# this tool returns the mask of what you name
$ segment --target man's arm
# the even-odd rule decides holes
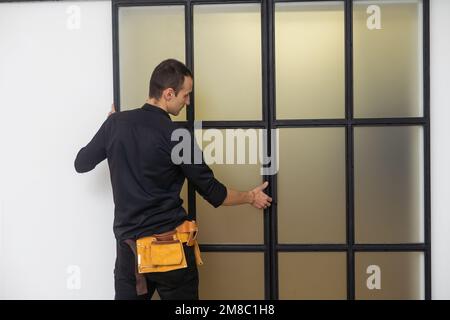
[[[265,182],[261,185],[251,190],[242,192],[226,187],[215,178],[213,172],[205,163],[198,165],[181,165],[183,171],[188,180],[192,182],[199,193],[211,204],[215,207],[223,206],[232,206],[245,204],[249,204],[258,209],[265,209],[271,205],[272,198],[262,191],[268,186],[268,182]]]
[[[268,186],[268,181],[259,186],[251,190],[243,192],[228,188],[216,179],[213,172],[205,162],[202,151],[199,147],[197,142],[194,139],[194,155],[196,151],[201,154],[201,163],[197,164],[181,163],[180,167],[187,179],[193,184],[195,188],[203,198],[216,208],[222,205],[227,206],[232,206],[236,205],[249,204],[259,209],[270,207],[272,199],[262,191]],[[169,157],[171,156],[171,152],[177,143],[171,140],[171,146],[168,152]]]
[[[97,133],[88,145],[79,151],[75,160],[75,167],[76,171],[80,173],[87,172],[95,168],[95,166],[106,158],[105,135],[105,121]],[[109,111],[107,118],[112,114],[116,112],[115,106],[113,102],[110,112]]]
[[[105,135],[105,125],[107,121],[105,121],[100,128],[88,145],[87,145],[80,150],[77,155],[74,164],[75,168],[78,173],[88,172],[95,168],[95,166],[106,158]]]
[[[234,190],[225,186],[216,179],[212,171],[204,161],[203,154],[202,155],[202,163],[197,165],[185,164],[181,164],[181,168],[188,180],[192,182],[197,190],[209,203],[215,207],[223,206],[232,206],[236,205],[249,204],[258,209],[265,209],[271,205],[272,198],[265,194],[263,191],[268,185],[268,181],[259,186],[251,190],[243,192]],[[198,148],[197,144],[193,145]]]

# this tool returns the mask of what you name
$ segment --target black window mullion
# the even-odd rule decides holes
[[[265,245],[243,244],[201,244],[199,246],[202,252],[264,252],[266,251],[266,247]]]
[[[430,5],[429,0],[423,0],[423,81],[424,117],[426,121],[424,128],[424,176],[424,193],[424,215],[424,232],[426,249],[425,252],[425,300],[432,300],[431,276],[431,206],[430,159]]]
[[[347,238],[347,296],[348,300],[355,300],[355,257],[353,245],[354,245],[354,184],[354,172],[353,168],[354,150],[353,123],[352,125],[353,115],[353,28],[353,8],[351,0],[345,0],[345,88],[345,110],[347,122],[346,131],[346,208],[347,228],[346,232]]]
[[[116,5],[121,7],[132,6],[150,6],[171,5],[183,5],[187,0],[113,0],[113,1]]]
[[[260,129],[266,128],[266,123],[262,121],[252,121],[254,120],[246,121],[213,121],[209,120],[207,121],[202,121],[202,128],[228,129],[235,128],[243,128],[241,129],[250,128],[262,128]]]
[[[119,60],[119,44],[118,27],[119,29],[118,12],[119,8],[115,1],[112,1],[111,5],[112,7],[112,38],[113,60],[113,91],[114,89],[113,97],[115,108],[119,112],[121,107],[120,104],[120,78],[119,65],[120,61]]]
[[[274,127],[276,111],[275,72],[275,23],[274,19],[275,9],[275,0],[263,0],[264,4],[266,21],[264,26],[265,40],[267,75],[266,97],[267,109],[266,119],[267,121],[267,147],[270,154],[275,151],[271,149],[271,139],[276,139],[272,135],[271,131]],[[278,254],[277,247],[278,241],[277,212],[277,174],[266,177],[269,184],[268,191],[273,200],[271,206],[265,210],[265,219],[268,225],[268,230],[269,234],[268,238],[269,242],[270,268],[269,268],[271,277],[270,286],[270,299],[279,299],[278,262]],[[277,163],[280,160],[276,159]]]
[[[193,9],[192,4],[190,0],[186,0],[185,7],[185,47],[186,65],[194,74],[193,43],[194,43],[193,36]],[[187,108],[187,119],[191,127],[193,127],[192,124],[195,118],[195,107],[194,109],[195,101],[195,93],[196,92],[192,91],[190,97],[190,104]]]
[[[353,248],[355,252],[422,252],[426,249],[426,245],[422,243],[404,243],[400,244],[354,244]]]
[[[429,123],[424,127],[424,164],[425,168],[424,175],[425,175],[424,180],[424,193],[424,204],[425,208],[424,213],[425,214],[424,221],[424,239],[426,247],[425,250],[425,300],[432,300],[431,276],[432,278],[431,261],[431,214],[430,203],[431,199],[430,186],[430,129]]]
[[[270,131],[270,109],[269,92],[270,82],[269,78],[270,74],[269,57],[269,51],[270,45],[268,37],[270,27],[269,24],[270,19],[269,16],[270,12],[269,8],[269,4],[267,0],[261,0],[261,45],[262,79],[262,113],[265,131],[266,130]],[[273,253],[271,247],[271,232],[270,213],[272,209],[270,207],[264,211],[264,247],[265,245],[264,259],[265,299],[267,300],[272,299],[272,285],[271,281],[272,277],[271,269]],[[272,184],[273,182],[270,176],[264,178],[265,181],[269,181],[269,190],[272,190]],[[270,151],[270,143],[264,145],[264,154],[268,154]]]
[[[194,74],[193,44],[193,9],[192,4],[190,0],[186,0],[185,7],[185,53],[186,65]],[[195,109],[195,91],[193,90],[190,96],[190,104],[187,108],[187,114],[188,127],[192,137],[191,142],[191,153],[192,157],[194,156],[194,151],[195,135],[194,129]],[[194,187],[192,183],[188,180],[188,214],[189,218],[195,220],[197,219],[196,212],[196,192]],[[194,159],[191,158],[192,164]]]

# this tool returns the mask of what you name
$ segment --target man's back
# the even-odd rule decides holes
[[[90,143],[78,153],[75,165],[78,172],[84,172],[92,170],[95,165],[107,157],[109,166],[115,206],[114,233],[119,240],[135,238],[171,230],[183,222],[187,218],[187,214],[182,206],[182,201],[179,196],[185,177],[191,175],[194,183],[213,205],[221,203],[226,195],[226,188],[215,179],[210,169],[205,165],[175,165],[171,160],[171,151],[174,144],[171,140],[171,135],[176,126],[165,111],[155,106],[145,104],[142,108],[112,114],[103,124],[99,131]]]

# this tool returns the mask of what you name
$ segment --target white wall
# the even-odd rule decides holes
[[[83,175],[76,174],[73,168],[73,160],[79,148],[88,142],[106,116],[112,99],[112,83],[111,10],[109,1],[61,2],[0,4],[0,241],[0,299],[113,299],[113,271],[115,251],[112,229],[113,207],[106,161],[99,165],[93,172]],[[450,86],[448,78],[450,74],[450,0],[431,0],[431,100],[432,232],[432,283],[434,299],[450,299],[450,205],[449,201],[450,161],[449,143],[450,131]],[[72,11],[66,12],[74,4],[81,9],[80,29],[70,29],[77,24]],[[77,265],[81,273],[80,289],[76,289],[73,271],[67,269]]]
[[[85,2],[61,2],[0,4],[0,179],[0,299],[109,299],[113,298],[113,271],[115,255],[115,244],[112,232],[113,207],[107,162],[100,164],[95,171],[85,175],[76,174],[73,165],[76,152],[89,141],[108,113],[113,98],[112,81],[112,46],[111,5],[109,1],[89,1]],[[77,290],[77,269],[81,272],[81,286]],[[77,8],[81,9],[79,30],[77,28]]]
[[[449,150],[450,124],[450,34],[450,0],[431,0],[430,24],[431,56],[431,158],[431,188],[432,236],[432,291],[433,299],[450,299],[450,189],[449,185],[450,179],[450,154]]]

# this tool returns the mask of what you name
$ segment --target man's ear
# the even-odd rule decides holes
[[[166,100],[170,100],[175,97],[175,90],[174,92],[173,88],[168,88],[163,91],[163,95],[165,99]]]

